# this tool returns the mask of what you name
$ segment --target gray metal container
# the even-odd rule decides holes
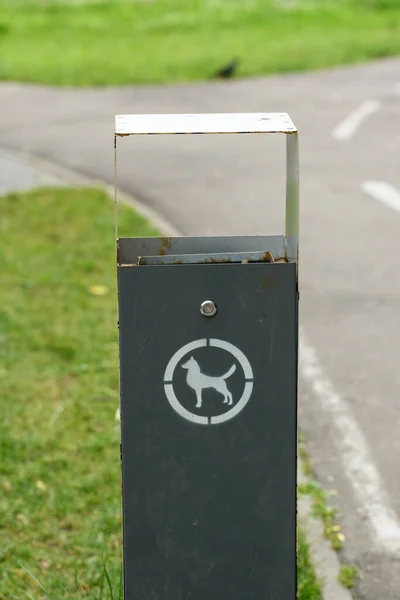
[[[296,129],[286,114],[214,115],[128,115],[116,117],[116,135],[163,133],[287,133],[286,235],[155,238],[118,238],[118,277],[120,356],[125,600],[292,600],[296,599],[296,467],[298,314],[298,145]]]

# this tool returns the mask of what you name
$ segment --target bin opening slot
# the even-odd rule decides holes
[[[142,266],[169,265],[194,264],[208,264],[245,263],[264,262],[273,263],[276,261],[270,251],[260,250],[261,251],[241,252],[209,253],[168,255],[146,256],[139,257],[137,265]]]
[[[248,236],[217,236],[181,237],[122,238],[118,238],[118,265],[133,266],[138,266],[140,258],[163,257],[172,256],[186,264],[197,262],[206,258],[214,258],[219,262],[226,262],[220,255],[238,254],[238,263],[247,257],[243,256],[239,261],[239,254],[258,253],[262,255],[269,251],[276,262],[280,259],[287,258],[290,263],[290,257],[287,253],[287,239],[283,236],[275,236],[252,235]],[[194,255],[203,255],[203,259],[193,258]],[[171,264],[164,262],[157,262],[157,264]],[[192,257],[189,261],[186,256]]]

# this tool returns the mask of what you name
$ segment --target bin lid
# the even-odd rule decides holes
[[[115,135],[173,134],[222,134],[245,133],[296,133],[297,129],[287,113],[211,113],[207,114],[139,114],[115,115]]]

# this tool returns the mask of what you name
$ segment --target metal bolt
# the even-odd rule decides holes
[[[200,307],[200,311],[202,315],[207,317],[211,317],[215,315],[217,311],[217,307],[214,302],[210,300],[203,301]]]

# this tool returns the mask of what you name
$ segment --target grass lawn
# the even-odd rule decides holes
[[[102,569],[102,558],[107,555],[106,564],[117,593],[120,577],[121,545],[119,427],[114,415],[118,404],[118,359],[113,216],[113,205],[101,190],[41,190],[23,195],[11,195],[0,199],[0,257],[1,271],[0,304],[0,365],[1,387],[0,424],[0,599],[25,598],[28,590],[38,600],[38,590],[18,563],[25,565],[53,595],[54,600],[77,598],[75,579],[76,569],[82,598],[95,598]],[[152,234],[151,229],[132,210],[121,208],[121,225],[125,234]]]
[[[0,599],[47,598],[21,566],[25,566],[43,585],[53,600],[99,599],[103,556],[117,597],[120,579],[121,543],[119,428],[114,416],[118,401],[118,358],[113,215],[113,204],[101,190],[48,189],[0,198],[0,260],[2,275],[0,290],[0,365],[1,389],[0,422]],[[304,535],[299,533],[299,600],[321,600]],[[121,207],[120,226],[122,235],[151,235],[155,232],[129,208]],[[102,598],[112,598],[108,590]]]
[[[96,1],[50,0],[1,0],[0,23],[0,79],[78,86],[164,82],[207,79],[219,68],[237,56],[241,61],[238,76],[244,76],[320,68],[346,63],[353,63],[400,53],[400,0],[184,0],[100,0]]]

